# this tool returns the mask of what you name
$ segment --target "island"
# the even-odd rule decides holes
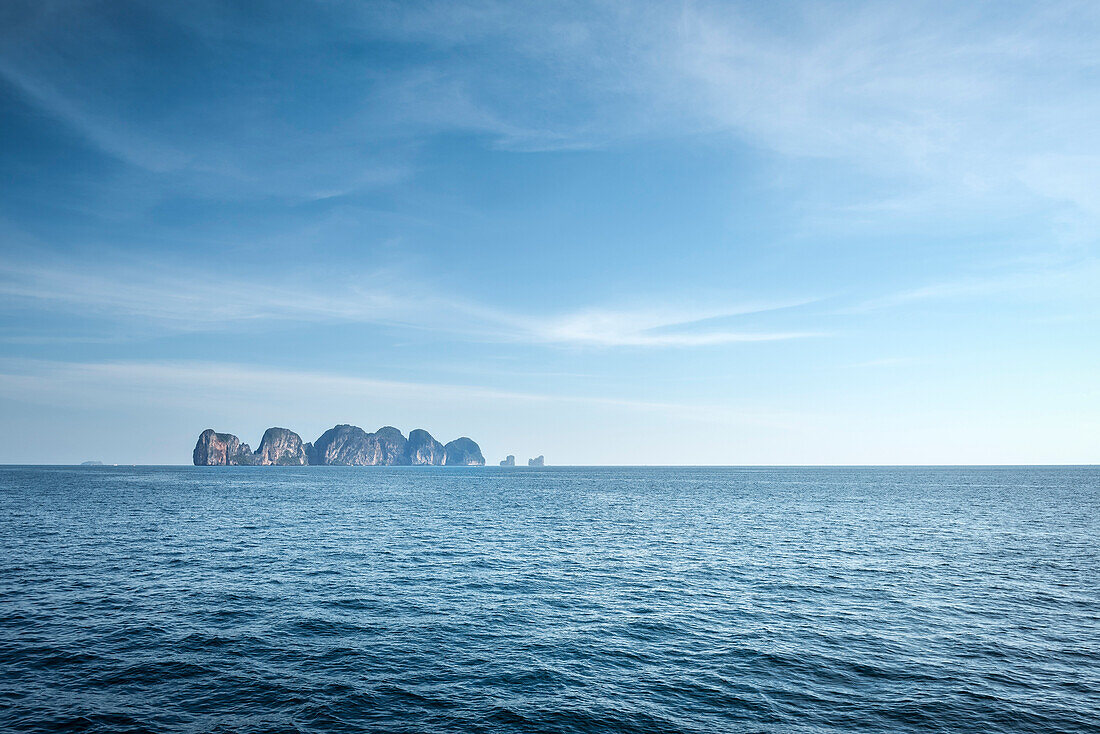
[[[94,460],[90,460],[81,462],[80,466],[102,466],[104,465],[102,461]]]
[[[288,429],[275,427],[266,430],[255,452],[235,435],[207,429],[200,434],[193,452],[193,463],[197,466],[303,466],[307,465],[364,466],[432,465],[437,466],[484,466],[485,460],[477,443],[467,437],[461,437],[443,445],[422,429],[412,430],[407,439],[397,428],[386,426],[371,434],[357,426],[342,424],[326,431],[313,442],[303,442],[298,434]]]
[[[538,457],[534,458],[528,460],[528,467],[543,467],[545,464],[545,460],[543,455],[539,455]]]
[[[508,455],[505,459],[499,462],[499,465],[503,467],[515,467],[515,455]]]

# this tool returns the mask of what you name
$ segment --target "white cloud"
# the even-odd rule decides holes
[[[723,329],[706,328],[709,322],[801,305],[809,301],[706,309],[659,309],[625,310],[587,309],[533,324],[528,328],[536,338],[547,342],[608,347],[625,346],[703,346],[744,342],[771,341],[821,336],[813,332],[734,331]]]

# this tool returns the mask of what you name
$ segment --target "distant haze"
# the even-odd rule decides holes
[[[492,466],[509,454],[564,464],[1100,463],[1100,87],[1095,80],[1100,4],[666,3],[248,3],[73,3],[8,0],[0,19],[0,463],[188,463],[200,430],[230,431],[255,447],[267,426],[286,426],[309,441],[337,423],[426,429],[438,437],[471,436]]]

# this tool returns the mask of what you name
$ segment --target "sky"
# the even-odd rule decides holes
[[[266,426],[290,427],[309,441],[336,423],[426,429],[443,442],[465,434],[479,442],[489,462],[544,454],[548,464],[777,464],[1100,463],[1100,4],[1086,2],[862,3],[561,2],[165,2],[6,0],[0,7],[0,463],[188,463],[198,433],[209,426],[256,446]]]

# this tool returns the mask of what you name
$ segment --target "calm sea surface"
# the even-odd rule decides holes
[[[784,732],[1100,732],[1100,468],[546,468],[3,468],[0,475],[0,731]]]

